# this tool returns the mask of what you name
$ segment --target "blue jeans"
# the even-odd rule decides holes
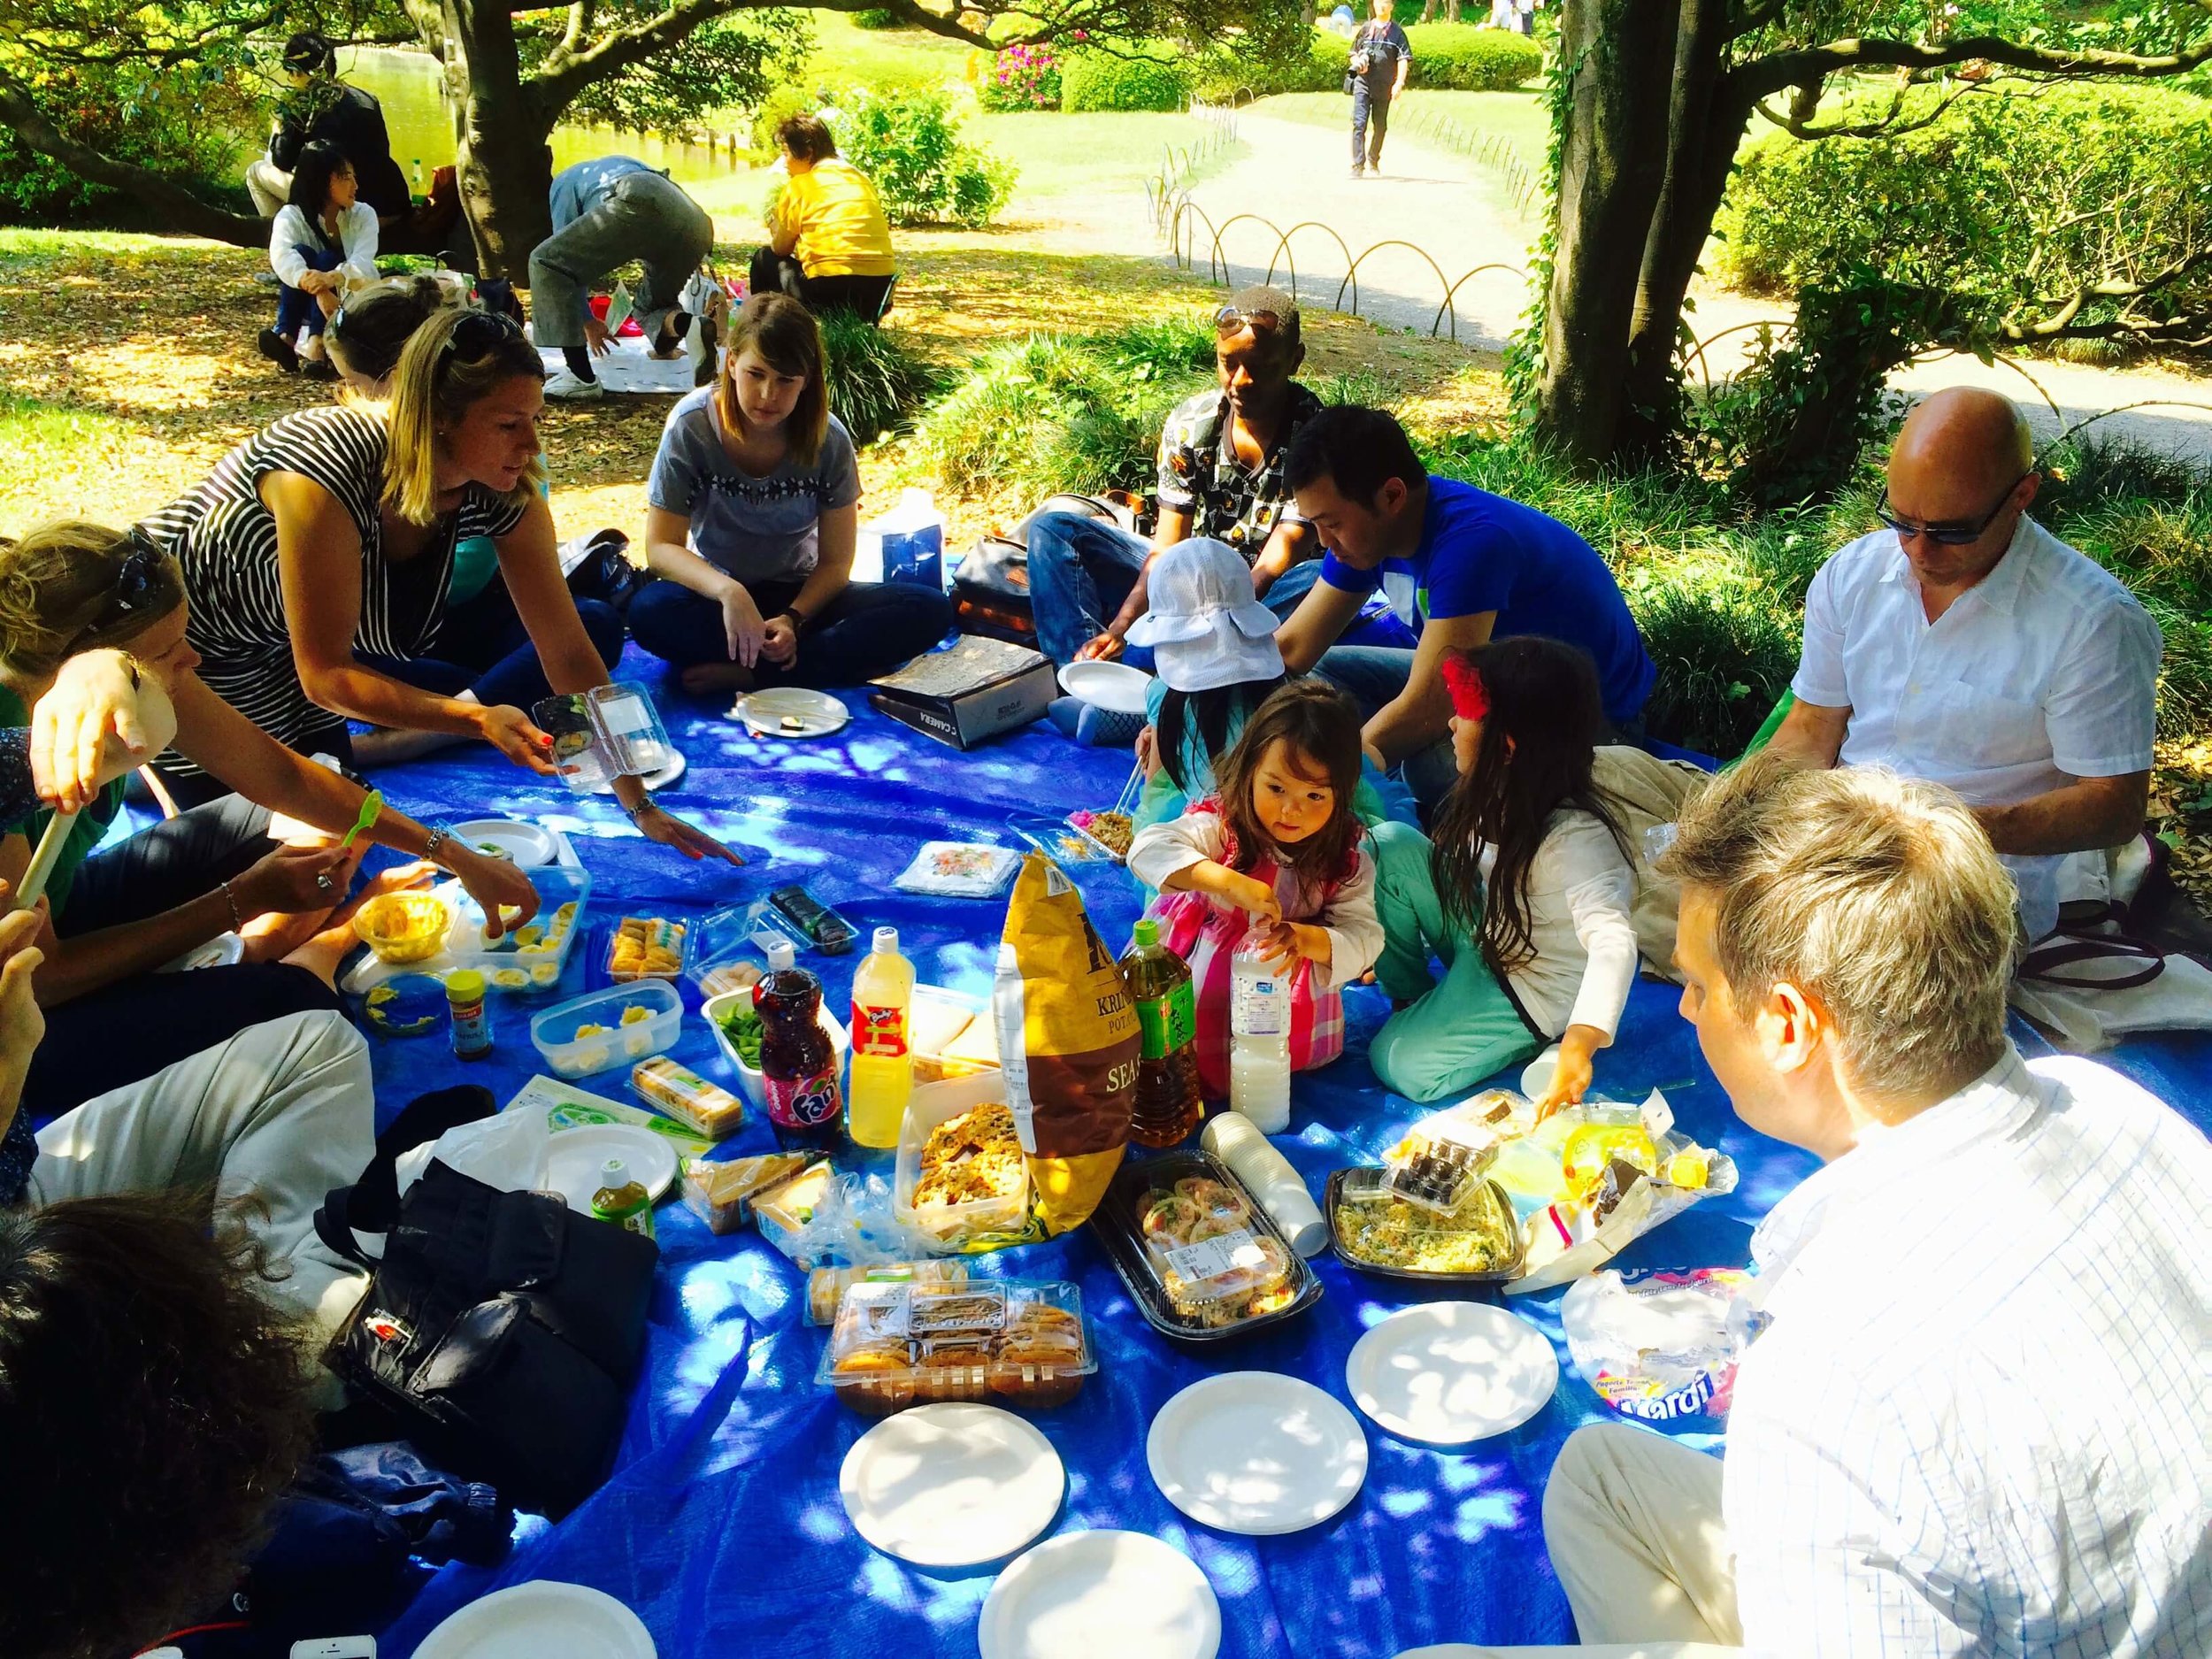
[[[324,331],[326,319],[315,296],[299,288],[280,283],[274,331],[288,342],[294,342],[303,324],[311,336],[319,336]],[[296,244],[295,249],[311,270],[326,273],[338,268],[342,257],[341,251]]]
[[[1152,545],[1141,536],[1079,513],[1055,512],[1039,515],[1031,522],[1027,541],[1029,584],[1040,649],[1059,666],[1074,661],[1083,646],[1102,633],[1128,598],[1150,553]],[[1149,672],[1153,667],[1151,650],[1140,647],[1126,647],[1119,660]]]
[[[1352,95],[1352,166],[1355,171],[1378,165],[1385,137],[1392,96],[1391,92],[1372,93],[1364,76],[1356,76]]]
[[[553,695],[541,663],[501,578],[495,576],[474,598],[449,607],[425,655],[409,659],[364,658],[368,664],[402,682],[447,697],[468,690],[485,706],[516,706],[527,712],[534,703]],[[611,606],[598,600],[577,600],[576,609],[595,651],[611,673],[621,657],[624,620]]]
[[[800,632],[795,662],[782,667],[760,657],[752,672],[757,684],[818,687],[857,686],[892,671],[939,643],[954,625],[951,603],[940,590],[903,582],[849,584]],[[629,625],[640,646],[678,668],[730,660],[720,605],[677,582],[659,579],[642,588],[630,605]],[[764,618],[774,617],[796,597],[800,583],[749,583],[749,592]]]
[[[1361,645],[1338,645],[1325,652],[1316,669],[1359,703],[1363,716],[1371,718],[1406,689],[1415,655],[1411,649]],[[1422,808],[1431,808],[1448,792],[1456,777],[1456,764],[1448,736],[1408,757],[1397,770]]]

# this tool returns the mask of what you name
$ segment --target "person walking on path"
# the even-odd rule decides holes
[[[549,192],[553,234],[530,255],[534,342],[562,349],[566,365],[545,382],[545,397],[572,402],[603,397],[590,359],[611,349],[611,330],[587,304],[589,288],[618,266],[636,259],[645,267],[634,311],[657,357],[670,357],[680,346],[689,319],[678,307],[679,297],[713,246],[712,218],[667,176],[631,157],[616,156],[578,163],[555,177]]]
[[[1412,59],[1411,45],[1403,29],[1393,20],[1394,0],[1372,0],[1372,15],[1352,39],[1348,78],[1352,98],[1352,142],[1351,176],[1357,178],[1365,171],[1379,173],[1379,157],[1386,135],[1390,105],[1406,84]]]
[[[775,132],[784,177],[766,216],[769,242],[755,252],[749,268],[749,292],[781,292],[797,297],[818,316],[841,309],[873,322],[887,311],[896,273],[888,222],[873,181],[838,155],[834,136],[817,115],[797,115],[780,122]]]

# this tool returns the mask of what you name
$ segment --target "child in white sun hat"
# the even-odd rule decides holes
[[[1127,642],[1152,649],[1156,676],[1148,692],[1148,725],[1137,740],[1148,777],[1133,818],[1138,828],[1180,817],[1190,802],[1204,799],[1215,791],[1214,763],[1237,740],[1252,711],[1285,682],[1285,666],[1273,636],[1279,619],[1255,597],[1251,571],[1237,550],[1220,540],[1192,537],[1158,554],[1148,571],[1148,611],[1128,630]],[[1368,766],[1354,799],[1354,811],[1366,824],[1394,816],[1412,819],[1409,795],[1403,811],[1391,812],[1375,784],[1403,795]]]

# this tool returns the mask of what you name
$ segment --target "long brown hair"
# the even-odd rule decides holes
[[[0,672],[22,684],[50,680],[68,657],[88,650],[124,647],[185,603],[187,591],[178,560],[138,531],[122,532],[87,521],[57,520],[35,527],[16,541],[0,537]]]
[[[1318,884],[1340,879],[1363,830],[1352,808],[1362,770],[1362,725],[1357,708],[1341,693],[1321,680],[1294,681],[1272,694],[1254,711],[1238,739],[1217,764],[1217,807],[1236,844],[1240,868],[1261,856],[1271,857],[1305,884]],[[1278,740],[1285,743],[1293,769],[1310,782],[1325,782],[1333,793],[1332,818],[1317,833],[1290,847],[1278,845],[1259,822],[1251,804],[1254,779],[1263,757]]]
[[[1578,809],[1598,818],[1633,862],[1619,816],[1592,780],[1595,745],[1603,730],[1602,703],[1594,666],[1587,654],[1555,640],[1517,635],[1460,655],[1478,670],[1489,703],[1473,767],[1459,778],[1435,818],[1432,872],[1447,918],[1478,935],[1485,963],[1500,977],[1534,958],[1527,891],[1530,870],[1556,811]],[[1496,849],[1486,891],[1479,864],[1484,842]]]
[[[826,356],[819,326],[811,312],[797,300],[779,293],[757,293],[749,297],[731,321],[723,372],[715,383],[715,408],[725,429],[743,434],[747,430],[733,383],[739,358],[749,346],[777,373],[803,378],[806,382],[784,427],[793,459],[803,468],[816,464],[828,429],[829,408],[825,373]]]

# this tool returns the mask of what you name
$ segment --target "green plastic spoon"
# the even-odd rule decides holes
[[[363,833],[373,826],[380,815],[384,803],[380,791],[371,791],[365,797],[356,822],[340,843],[340,850],[349,850],[356,839]]]

